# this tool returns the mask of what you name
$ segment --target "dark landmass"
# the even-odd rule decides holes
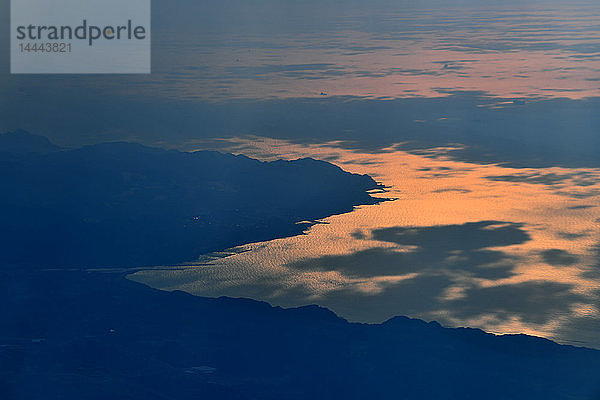
[[[125,266],[179,262],[242,243],[300,233],[303,227],[294,223],[351,210],[353,205],[375,203],[365,191],[379,187],[370,177],[349,174],[328,163],[308,159],[264,163],[244,157],[211,152],[183,153],[124,143],[111,143],[69,150],[3,152],[0,159],[2,237],[0,243],[0,398],[13,399],[292,399],[367,399],[600,399],[600,351],[564,346],[542,339],[522,335],[496,337],[476,329],[444,329],[438,324],[398,317],[379,325],[351,324],[317,305],[286,310],[253,300],[197,297],[181,292],[162,292],[130,281],[107,269],[85,270],[81,267],[112,265]]]
[[[283,309],[252,300],[221,298],[215,299],[195,297],[184,292],[161,292],[127,280],[118,274],[78,271],[36,271],[28,274],[2,273],[0,280],[2,326],[0,330],[0,391],[5,399],[145,399],[528,399],[600,399],[600,351],[558,345],[548,340],[526,336],[494,336],[475,329],[447,329],[436,323],[397,317],[379,325],[353,324],[318,306]]]
[[[45,137],[38,135],[32,134],[23,130],[17,130],[0,134],[0,153],[24,154],[35,153],[47,153],[59,151],[61,148],[53,144]]]
[[[164,142],[178,146],[190,141],[219,139],[243,136],[248,134],[286,140],[297,143],[313,143],[336,142],[339,147],[377,153],[399,143],[398,149],[426,155],[444,155],[456,160],[485,164],[494,163],[520,168],[569,167],[600,167],[600,136],[597,131],[600,124],[600,97],[575,100],[558,98],[548,99],[532,99],[524,102],[495,98],[479,92],[446,92],[447,97],[390,99],[366,99],[358,97],[320,96],[316,99],[237,100],[217,102],[166,101],[141,95],[133,99],[119,100],[117,96],[90,109],[88,97],[99,98],[104,96],[86,89],[74,95],[61,97],[60,101],[44,101],[44,93],[29,100],[26,108],[16,102],[0,109],[0,121],[11,121],[18,126],[31,126],[61,143],[94,142],[109,135],[114,140],[122,140],[131,136],[143,138],[147,143]],[[33,122],[30,117],[32,107],[49,110]],[[69,118],[62,118],[64,109],[70,110]],[[430,150],[451,145],[452,150]],[[162,115],[158,121],[148,115]],[[164,131],[171,134],[165,138]],[[87,132],[87,136],[78,133]]]
[[[380,187],[370,176],[348,173],[329,163],[308,158],[292,161],[261,162],[247,157],[206,151],[190,153],[152,148],[130,143],[109,143],[89,146],[74,150],[36,152],[45,138],[17,132],[7,135],[20,144],[17,152],[0,151],[0,185],[4,193],[0,198],[0,219],[3,223],[3,232],[0,244],[0,264],[35,267],[56,267],[132,266],[174,264],[193,260],[202,254],[220,250],[247,243],[301,234],[306,226],[296,222],[314,220],[350,211],[357,205],[380,202],[366,192]],[[23,150],[30,141],[32,152]]]

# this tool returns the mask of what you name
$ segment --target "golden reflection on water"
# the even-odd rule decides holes
[[[287,23],[297,29],[256,32],[204,32],[200,43],[166,33],[153,61],[157,65],[152,77],[140,78],[150,94],[189,100],[219,100],[237,98],[297,98],[329,96],[355,96],[369,98],[441,97],[447,91],[480,91],[498,98],[529,97],[562,97],[577,99],[599,96],[598,73],[600,66],[599,38],[600,8],[597,3],[579,4],[542,3],[459,5],[447,5],[437,8],[415,3],[417,10],[406,9],[392,2],[382,10],[372,6],[341,10],[323,22],[313,21],[311,8],[304,14],[291,16]],[[191,66],[203,66],[197,71]]]
[[[521,169],[468,163],[392,150],[371,154],[342,149],[331,143],[324,145],[298,145],[262,138],[232,140],[228,150],[265,160],[310,157],[330,160],[350,172],[371,175],[388,187],[388,191],[373,196],[396,199],[376,205],[357,207],[353,212],[329,217],[310,227],[305,235],[242,246],[226,254],[208,255],[193,265],[143,271],[133,274],[129,278],[166,290],[181,289],[197,295],[247,297],[267,301],[274,305],[293,306],[315,303],[325,306],[351,321],[380,322],[397,314],[435,320],[447,325],[479,327],[494,333],[527,333],[551,338],[560,341],[598,347],[600,275],[594,269],[598,261],[595,253],[599,236],[600,170],[555,168]],[[411,254],[420,246],[401,244],[375,238],[373,232],[387,228],[453,226],[483,221],[499,221],[483,227],[479,234],[506,226],[529,235],[530,240],[481,248],[504,255],[500,260],[490,260],[486,268],[501,268],[508,262],[512,271],[498,276],[477,275],[468,269],[446,270],[436,265],[424,265],[424,270],[400,269],[396,272],[369,275],[368,271],[389,270],[389,266],[377,265],[404,254]],[[367,254],[358,260],[363,271],[357,274],[335,268],[335,263],[352,262],[356,254]],[[459,249],[437,261],[459,265],[466,252]],[[331,270],[323,268],[327,262],[333,262]],[[468,236],[463,240],[478,240]]]

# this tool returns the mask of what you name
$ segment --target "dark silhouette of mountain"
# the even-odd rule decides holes
[[[328,96],[313,99],[231,100],[220,102],[198,102],[149,99],[143,94],[134,98],[104,97],[111,100],[89,107],[89,96],[100,97],[101,93],[92,93],[86,88],[75,96],[66,94],[52,104],[41,94],[35,98],[37,109],[52,109],[30,123],[31,109],[14,102],[0,109],[0,120],[18,124],[24,121],[54,132],[55,137],[66,143],[92,143],[108,135],[115,140],[132,135],[143,138],[149,143],[158,142],[179,145],[188,141],[219,139],[216,144],[223,145],[222,138],[237,137],[249,134],[300,143],[316,143],[331,142],[340,147],[369,152],[379,152],[392,147],[420,154],[432,155],[431,150],[456,160],[485,164],[499,164],[519,168],[543,168],[557,166],[572,168],[599,168],[600,137],[597,133],[600,125],[600,98],[573,100],[561,98],[529,100],[524,104],[514,104],[511,98],[500,107],[496,107],[502,100],[477,92],[443,92],[447,97],[420,97],[392,99],[366,99],[358,97]],[[60,111],[65,109],[70,110],[66,120]],[[154,114],[161,115],[161,119],[147,118]],[[87,136],[80,135],[82,130],[88,131]],[[450,147],[443,151],[439,147]]]
[[[521,335],[497,337],[474,329],[446,329],[437,324],[397,316],[381,325],[353,324],[318,306],[284,309],[248,299],[203,298],[180,292],[162,292],[130,281],[109,269],[55,268],[113,265],[126,266],[180,262],[212,250],[221,250],[237,244],[300,233],[304,227],[295,223],[350,210],[353,205],[376,203],[365,191],[379,187],[370,177],[349,174],[330,164],[310,159],[265,163],[245,157],[211,152],[185,153],[126,143],[114,143],[41,154],[26,152],[1,153],[0,166],[2,238],[0,247],[0,399],[185,399],[386,399],[600,399],[600,351],[559,345],[544,339]],[[492,232],[494,238],[509,243],[528,239],[513,225]],[[379,231],[381,238],[400,243],[410,240],[401,229]],[[418,240],[434,243],[444,231],[422,232]],[[474,245],[475,252],[493,238],[488,237]]]
[[[0,391],[5,399],[182,399],[501,399],[600,399],[600,351],[558,345],[548,340],[521,335],[495,336],[476,329],[446,329],[436,323],[397,317],[379,325],[349,323],[327,310],[316,306],[283,309],[252,300],[223,298],[214,299],[197,297],[181,292],[161,292],[124,279],[118,274],[77,271],[38,271],[26,274],[4,271],[0,277],[0,310],[2,317],[0,328]]]
[[[300,234],[307,227],[296,223],[351,211],[354,205],[377,203],[366,191],[380,187],[370,176],[350,174],[329,163],[308,158],[292,161],[261,162],[247,157],[213,152],[186,153],[147,147],[131,143],[107,143],[71,150],[42,154],[36,153],[0,154],[0,184],[4,190],[0,201],[0,218],[3,222],[3,237],[0,243],[0,264],[52,267],[122,265],[132,266],[170,264],[193,260],[202,254],[246,243]]]
[[[59,151],[61,148],[51,143],[46,137],[29,133],[23,130],[17,130],[0,134],[0,153],[11,153],[15,154],[36,153],[47,153]]]

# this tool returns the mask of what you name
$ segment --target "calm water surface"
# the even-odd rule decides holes
[[[220,254],[211,254],[190,265],[159,267],[131,274],[128,278],[165,290],[179,289],[201,296],[248,297],[287,307],[315,303],[329,308],[350,321],[381,322],[397,314],[438,321],[448,326],[478,327],[494,333],[524,333],[546,337],[564,343],[600,347],[600,268],[598,264],[598,239],[600,235],[600,169],[521,169],[453,161],[443,158],[444,149],[434,149],[424,156],[395,150],[371,154],[338,148],[335,143],[316,145],[298,145],[261,138],[228,140],[226,150],[266,160],[281,158],[292,159],[308,156],[329,160],[350,172],[370,174],[388,187],[388,191],[374,196],[395,199],[376,205],[358,207],[352,212],[327,218],[309,228],[305,235],[246,245]]]

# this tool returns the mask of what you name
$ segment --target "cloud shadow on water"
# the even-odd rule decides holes
[[[545,324],[556,318],[556,316],[567,313],[575,303],[589,301],[585,296],[574,293],[572,285],[555,282],[543,281],[530,281],[520,283],[488,287],[470,288],[465,291],[465,297],[448,302],[448,306],[456,317],[467,319],[490,316],[494,316],[497,320],[508,320],[512,317],[517,317],[523,321],[538,324]]]
[[[562,265],[573,265],[579,261],[578,257],[564,250],[558,249],[549,249],[541,252],[541,255],[545,263],[555,266]]]
[[[294,263],[289,266],[297,269],[323,271],[338,271],[348,276],[363,278],[414,273],[433,275],[441,274],[451,276],[458,274],[475,278],[496,280],[512,276],[516,259],[507,253],[489,248],[522,244],[531,238],[522,228],[522,224],[493,221],[481,221],[459,225],[452,225],[425,227],[399,227],[375,229],[369,235],[359,231],[352,233],[356,239],[367,238],[396,246],[390,247],[375,247],[359,251],[349,255],[330,255]]]
[[[517,321],[534,326],[544,325],[561,315],[569,315],[575,305],[595,303],[593,298],[575,292],[572,284],[539,280],[514,283],[500,282],[516,275],[515,268],[520,261],[518,257],[498,248],[527,243],[531,238],[521,223],[494,221],[480,221],[462,224],[422,227],[396,227],[354,232],[353,237],[359,240],[375,240],[392,246],[381,246],[359,251],[348,255],[326,256],[294,263],[290,267],[307,271],[336,271],[352,279],[353,283],[322,295],[319,301],[350,320],[380,322],[395,315],[408,315],[454,325],[459,321],[488,321],[492,324],[505,324]],[[558,248],[540,253],[545,262],[552,265],[570,265],[579,261],[576,256]]]

